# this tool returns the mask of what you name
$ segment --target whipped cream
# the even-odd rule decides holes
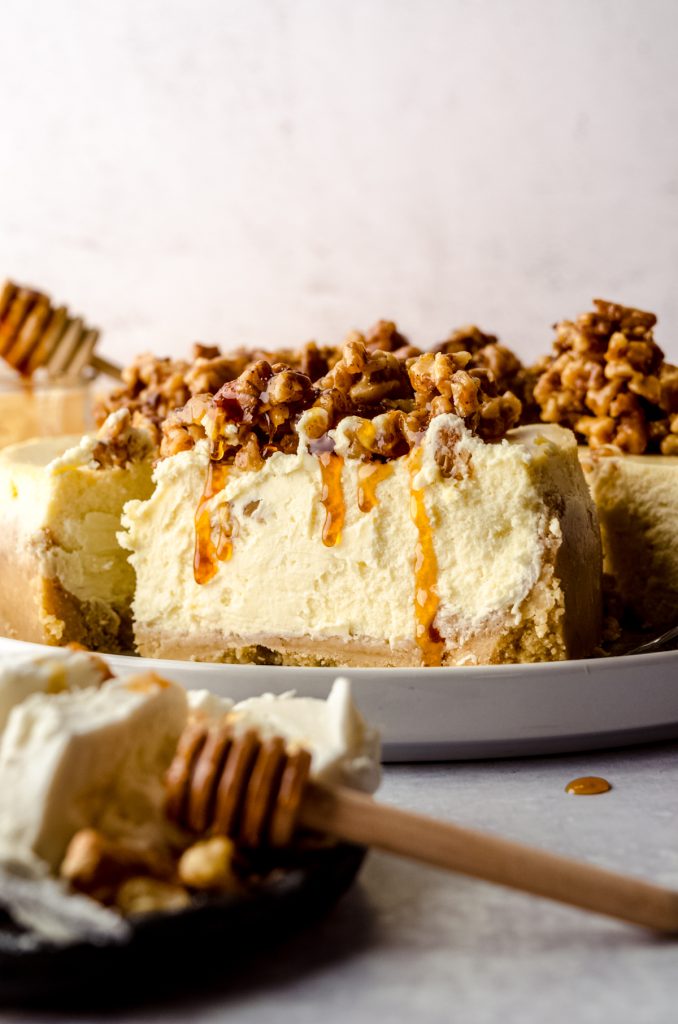
[[[0,671],[0,736],[4,730],[12,709],[34,693],[55,694],[61,692],[98,687],[110,674],[104,661],[85,653],[71,653],[56,651],[52,654],[28,660],[24,657],[9,657],[3,659]]]
[[[238,733],[255,728],[263,739],[281,736],[289,747],[304,747],[312,755],[311,776],[331,784],[344,785],[370,792],[376,790],[380,777],[379,765],[380,746],[378,733],[367,725],[352,700],[350,680],[341,676],[334,682],[327,700],[296,696],[294,690],[280,695],[266,694],[235,703],[206,691],[193,691],[188,694],[189,705],[195,714],[213,720],[223,719]]]
[[[44,692],[34,693],[11,710],[0,743],[0,849],[20,860],[41,859],[56,871],[74,833],[91,825],[114,837],[130,836],[151,842],[161,839],[163,831],[163,778],[186,720],[187,704],[183,688],[148,675],[125,680],[114,679],[98,687],[51,694]]]

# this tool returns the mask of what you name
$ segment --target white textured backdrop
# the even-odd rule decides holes
[[[653,308],[660,316],[659,341],[678,358],[678,5],[670,0],[414,0],[3,0],[0,73],[0,272],[40,285],[105,327],[105,350],[124,359],[142,347],[181,353],[194,338],[231,344],[339,339],[347,328],[391,316],[418,342],[433,341],[454,324],[475,320],[529,355],[549,344],[553,320],[585,309],[594,294]]]

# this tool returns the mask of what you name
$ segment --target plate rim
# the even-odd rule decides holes
[[[191,671],[210,673],[218,671],[253,673],[270,672],[299,675],[323,673],[328,676],[368,677],[376,673],[385,673],[396,678],[405,678],[415,674],[419,677],[436,679],[473,677],[473,675],[510,676],[548,672],[551,676],[579,669],[588,674],[604,666],[616,666],[625,670],[630,663],[647,664],[678,663],[678,649],[638,654],[613,655],[578,659],[504,664],[454,665],[435,667],[378,667],[262,665],[246,663],[212,662],[173,659],[151,658],[134,655],[111,654],[104,652],[92,652],[121,668],[131,669],[137,666],[147,669],[171,672],[174,665],[179,671],[190,667]],[[0,635],[0,657],[11,654],[11,650],[4,650],[4,644],[16,645],[16,654],[36,652],[43,656],[58,652],[68,652],[68,647],[46,645]]]

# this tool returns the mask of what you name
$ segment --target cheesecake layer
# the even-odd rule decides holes
[[[366,463],[348,456],[351,440],[364,422],[348,416],[330,436],[333,453],[311,454],[302,415],[296,454],[274,453],[259,470],[222,469],[218,485],[205,442],[161,461],[155,471],[156,488],[150,499],[126,505],[120,543],[129,550],[137,581],[133,607],[137,648],[142,655],[218,661],[272,661],[289,664],[372,665],[422,665],[555,660],[588,654],[598,641],[600,625],[600,543],[594,509],[577,459],[575,436],[559,427],[526,427],[511,431],[502,443],[486,443],[469,432],[457,415],[447,414],[432,419],[422,446],[388,463]],[[444,477],[436,457],[444,439],[449,453],[451,437],[457,437],[453,465]]]
[[[603,544],[605,570],[614,577],[618,593],[628,611],[643,625],[660,628],[674,625],[678,619],[678,456],[613,454],[597,454],[582,448],[580,458],[597,508]]]
[[[60,644],[74,640],[94,649],[117,651],[131,649],[130,605],[134,587],[134,574],[116,540],[122,507],[127,500],[151,494],[151,458],[134,459],[126,465],[103,466],[92,459],[95,438],[58,437],[24,442],[0,451],[0,504],[4,526],[0,536],[0,570],[4,584],[0,591],[0,631],[5,635],[37,643]]]

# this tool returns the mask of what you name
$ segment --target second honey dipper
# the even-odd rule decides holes
[[[347,788],[320,783],[309,779],[311,757],[304,749],[287,750],[281,737],[261,739],[253,730],[234,735],[227,725],[214,727],[191,725],[183,733],[167,777],[167,810],[170,817],[191,831],[223,834],[248,847],[286,845],[300,826],[346,841],[377,848],[429,864],[609,916],[661,932],[678,933],[678,892],[515,842],[384,805],[362,793]]]
[[[0,287],[0,356],[24,377],[30,378],[35,371],[43,369],[52,377],[63,375],[74,377],[81,375],[87,366],[116,379],[121,378],[121,367],[95,352],[100,330],[88,326],[81,317],[73,317],[65,306],[55,307],[47,294],[6,280]]]

